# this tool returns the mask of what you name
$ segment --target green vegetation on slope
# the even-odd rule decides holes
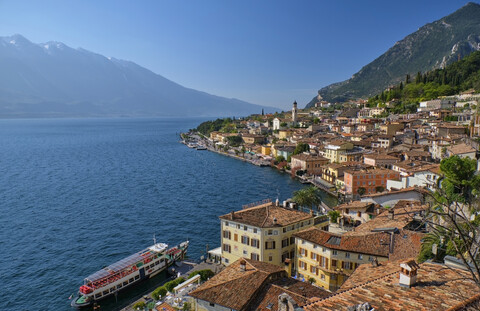
[[[350,79],[342,82],[330,85],[319,90],[319,94],[326,100],[330,102],[344,102],[352,99],[369,97],[380,92],[390,85],[400,83],[408,73],[414,75],[417,71],[426,72],[435,68],[439,68],[469,54],[477,49],[480,42],[480,5],[475,3],[469,3],[457,11],[437,21],[427,24],[397,43],[382,55],[364,67]],[[312,107],[318,100],[315,96],[306,107]]]
[[[418,102],[437,98],[441,96],[447,96],[471,89],[480,90],[480,50],[473,53],[461,60],[448,65],[445,69],[437,69],[423,74],[418,72],[414,79],[407,75],[404,81],[393,87],[369,99],[369,106],[376,106],[394,100],[396,103],[391,112],[395,113],[414,112]]]

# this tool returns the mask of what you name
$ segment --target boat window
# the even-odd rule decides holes
[[[115,287],[113,287],[110,289],[110,293],[114,292],[115,291]]]
[[[154,267],[154,264],[151,264],[148,268],[150,269]]]
[[[103,291],[103,295],[108,295],[109,291],[107,290],[105,291]]]
[[[121,286],[123,285],[119,284],[117,285],[117,289],[119,289],[123,287]]]
[[[97,293],[95,296],[95,298],[99,298],[103,295],[101,293]]]
[[[164,262],[164,258],[163,259],[162,257],[161,262]]]
[[[161,262],[157,261],[156,260],[155,265],[157,265]]]
[[[138,274],[136,277],[135,275],[135,280],[138,280],[139,278]]]
[[[123,286],[124,286],[128,285],[128,281],[124,281],[126,282],[123,282]]]
[[[131,284],[134,280],[134,278],[130,278],[129,281]]]

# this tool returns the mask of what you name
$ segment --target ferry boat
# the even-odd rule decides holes
[[[116,294],[116,293],[141,281],[154,276],[160,273],[177,260],[183,259],[188,248],[189,240],[169,249],[166,243],[156,243],[154,237],[154,245],[142,250],[104,268],[85,278],[84,285],[80,286],[78,294],[76,298],[72,300],[71,306],[77,308],[87,307],[91,305],[95,302]]]

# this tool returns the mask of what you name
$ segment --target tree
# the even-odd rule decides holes
[[[293,155],[296,155],[305,152],[309,151],[310,149],[309,145],[306,143],[298,143],[296,147],[293,152]]]
[[[315,278],[311,277],[307,279],[309,280],[307,281],[311,284],[317,283],[316,282]]]
[[[298,205],[306,207],[310,207],[310,210],[312,210],[314,206],[318,206],[321,202],[320,191],[314,186],[309,186],[311,187],[304,188],[294,192],[293,195],[293,199]]]
[[[337,221],[340,216],[340,212],[335,210],[332,210],[327,213],[328,217],[329,216],[331,224],[332,223],[337,223]]]
[[[470,273],[473,281],[480,287],[480,208],[479,200],[480,184],[480,175],[476,174],[476,161],[468,158],[461,158],[456,156],[441,160],[440,169],[444,176],[438,181],[436,192],[428,197],[433,204],[426,214],[424,220],[430,230],[429,234],[423,242],[419,260],[432,259],[442,261],[445,255],[455,256],[461,260]]]
[[[375,188],[377,193],[383,192],[385,190],[383,186],[378,186]]]
[[[357,193],[361,196],[365,194],[366,193],[366,189],[364,187],[360,187],[357,189]]]

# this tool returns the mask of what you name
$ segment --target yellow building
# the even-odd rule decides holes
[[[285,259],[290,258],[293,260],[295,253],[295,248],[293,234],[300,231],[313,226],[328,226],[328,218],[324,216],[317,216],[294,209],[281,207],[268,200],[262,204],[252,204],[245,206],[242,210],[230,213],[219,217],[221,221],[221,237],[222,263],[228,265],[242,257],[274,264],[278,266],[285,267]]]
[[[325,146],[325,157],[329,159],[331,163],[336,163],[345,162],[348,160],[342,158],[342,162],[341,159],[341,155],[343,156],[348,151],[352,150],[354,147],[353,143],[345,141],[339,140],[335,141],[333,141],[329,143]]]
[[[407,247],[413,249],[410,242],[417,233],[404,230],[392,230],[392,232],[371,232],[365,233],[349,232],[342,235],[335,234],[315,228],[310,228],[294,234],[296,246],[296,252],[295,267],[297,276],[304,280],[314,279],[316,285],[331,291],[336,291],[360,264],[367,263],[374,261],[380,262],[389,260],[393,255],[395,259],[405,256],[413,255],[408,251],[404,249]],[[409,242],[407,243],[400,241],[402,239]]]
[[[270,156],[272,152],[271,147],[270,145],[262,145],[261,150],[261,154],[266,156]]]
[[[279,130],[278,135],[279,139],[288,139],[288,138],[292,137],[294,132],[291,130]]]

